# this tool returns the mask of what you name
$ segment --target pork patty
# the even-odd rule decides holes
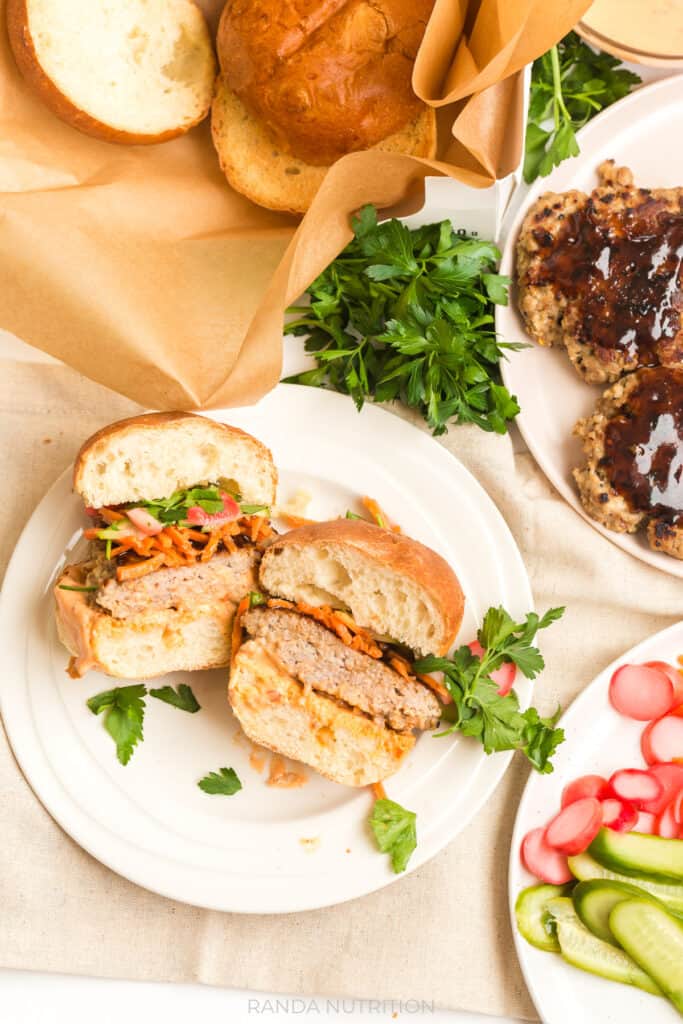
[[[405,679],[384,662],[351,649],[329,630],[311,618],[289,610],[256,608],[246,613],[242,621],[249,636],[262,640],[269,653],[275,656],[287,671],[305,686],[338,699],[362,711],[377,721],[399,732],[406,732],[414,729],[425,730],[435,727],[440,717],[440,704],[429,688],[418,681]]]
[[[529,334],[541,345],[564,345],[576,371],[588,382],[602,383],[615,381],[624,373],[649,364],[683,368],[683,267],[683,188],[653,190],[635,187],[631,171],[606,160],[598,169],[599,185],[590,195],[574,190],[563,193],[546,193],[528,210],[517,244],[518,303]]]
[[[103,579],[101,570],[96,563],[88,577],[88,584],[100,587],[94,596],[96,604],[106,609],[116,618],[126,618],[154,610],[172,608],[193,608],[202,603],[225,601],[237,603],[251,590],[257,589],[257,566],[260,554],[255,547],[246,546],[231,552],[221,551],[206,562],[198,562],[190,566],[164,567],[139,578],[118,582],[112,574]]]
[[[653,549],[683,560],[683,369],[643,368],[625,377],[604,392],[593,415],[577,422],[574,433],[581,438],[586,459],[585,464],[573,471],[582,503],[591,517],[613,531],[632,533],[643,527],[647,527],[647,538]]]

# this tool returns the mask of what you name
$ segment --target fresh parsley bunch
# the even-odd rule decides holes
[[[420,412],[436,435],[446,432],[448,422],[474,423],[485,430],[506,433],[508,423],[520,411],[516,401],[500,382],[499,365],[505,349],[522,347],[498,341],[494,330],[493,305],[507,303],[509,279],[495,272],[500,253],[493,243],[455,232],[449,220],[412,230],[395,218],[378,224],[375,207],[368,205],[353,219],[354,239],[309,287],[310,305],[290,307],[296,318],[285,326],[285,334],[308,335],[305,349],[315,357],[318,367],[289,378],[287,382],[330,387],[351,396],[359,409],[368,398],[377,402],[399,400]]]
[[[548,773],[553,770],[550,758],[564,738],[564,730],[555,728],[560,711],[548,719],[541,718],[534,706],[521,713],[517,696],[513,690],[502,698],[490,674],[505,662],[512,661],[526,678],[534,679],[545,665],[540,651],[531,644],[537,633],[561,617],[564,608],[550,609],[542,618],[531,612],[522,623],[516,623],[503,608],[490,608],[477,635],[484,654],[477,656],[466,646],[461,646],[451,658],[427,657],[415,662],[415,671],[419,673],[443,672],[445,684],[454,702],[446,707],[442,717],[452,724],[439,735],[448,735],[456,731],[480,739],[486,754],[507,750],[521,750],[538,772]]]
[[[641,81],[638,75],[622,67],[618,59],[606,53],[596,52],[583,42],[575,33],[571,32],[554,47],[535,61],[532,68],[530,101],[525,146],[524,179],[529,184],[539,176],[545,176],[565,159],[579,154],[579,147],[575,133],[600,111],[626,95]]]

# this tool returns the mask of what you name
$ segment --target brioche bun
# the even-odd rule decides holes
[[[327,166],[348,152],[372,147],[416,118],[423,107],[411,88],[413,64],[435,0],[323,0],[314,4],[293,0],[227,0],[216,37],[219,60],[227,84],[282,148],[309,164]]]
[[[17,65],[28,85],[60,119],[82,132],[108,142],[142,144],[163,142],[186,132],[208,115],[217,65],[204,15],[192,0],[119,0],[115,3],[90,0],[7,0],[6,13],[9,39]]]
[[[426,546],[410,538],[360,520],[341,519],[294,529],[273,543],[264,554],[260,569],[260,585],[269,593],[289,600],[348,609],[358,625],[405,645],[419,655],[446,653],[455,640],[464,613],[464,596],[456,575],[444,559]]]
[[[232,187],[258,205],[281,212],[300,214],[307,211],[327,172],[328,166],[312,165],[292,155],[276,143],[261,120],[253,116],[228,85],[225,75],[218,78],[211,116],[212,136],[222,170]],[[436,154],[436,118],[432,108],[423,107],[414,119],[393,134],[383,139],[371,148],[384,152],[397,152],[427,158]]]
[[[414,747],[415,739],[411,733],[398,733],[310,689],[306,689],[271,657],[263,644],[255,640],[249,640],[240,647],[233,661],[229,686],[230,703],[245,733],[253,742],[308,765],[332,781],[351,786],[364,786],[384,779],[396,772],[407,754]]]
[[[146,414],[116,422],[100,430],[84,443],[76,459],[73,480],[74,488],[82,497],[86,505],[97,508],[141,500],[150,500],[168,497],[177,490],[226,478],[235,482],[245,502],[272,505],[275,501],[277,474],[270,451],[261,442],[238,428],[190,413],[169,412]]]
[[[72,673],[81,677],[91,668],[113,677],[128,679],[146,679],[177,671],[189,671],[226,667],[230,661],[231,633],[236,605],[227,601],[199,605],[192,609],[152,611],[132,618],[120,619],[90,603],[87,592],[60,589],[64,586],[81,586],[84,580],[84,572],[80,565],[68,566],[55,585],[56,620],[59,639],[73,656]]]

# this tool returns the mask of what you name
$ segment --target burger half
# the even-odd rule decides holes
[[[183,413],[159,413],[119,421],[98,432],[84,444],[75,462],[74,488],[83,499],[92,524],[84,532],[91,545],[87,560],[65,567],[54,588],[58,634],[72,655],[70,673],[79,677],[92,668],[120,678],[147,678],[173,671],[223,667],[229,663],[233,619],[238,602],[256,586],[258,566],[263,549],[273,535],[268,512],[275,499],[277,475],[270,452],[261,442],[236,428],[200,416]]]
[[[396,772],[415,743],[416,733],[437,726],[446,694],[430,677],[418,677],[411,668],[415,656],[446,653],[455,640],[463,615],[464,597],[455,573],[437,553],[407,537],[360,520],[339,520],[299,528],[275,540],[263,555],[259,575],[261,593],[252,596],[252,606],[241,618],[242,639],[230,666],[229,699],[236,716],[250,740],[310,766],[334,781],[355,787],[381,781]]]

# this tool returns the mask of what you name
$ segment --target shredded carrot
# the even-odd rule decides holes
[[[418,674],[417,679],[429,687],[439,698],[443,704],[449,704],[453,702],[453,700],[450,694],[445,687],[431,676]]]
[[[410,665],[405,659],[398,655],[392,654],[388,659],[389,665],[399,674],[408,680],[411,676]]]
[[[83,535],[85,539],[90,540],[98,539],[101,528],[99,527],[95,527],[93,528],[88,528],[83,531]]]
[[[216,552],[219,544],[222,538],[221,536],[222,532],[220,529],[215,529],[209,535],[209,539],[200,556],[200,560],[203,562],[210,560]]]
[[[388,517],[376,500],[365,495],[361,500],[362,504],[370,514],[378,526],[399,534],[402,532],[400,527],[392,520]]]
[[[197,530],[186,528],[183,535],[187,539],[204,544],[208,541],[209,534]]]
[[[242,643],[242,626],[241,621],[244,614],[249,608],[250,604],[250,596],[246,595],[239,603],[235,613],[232,629],[231,650],[231,659],[235,657]]]
[[[370,785],[369,789],[370,788],[376,800],[382,800],[387,799],[387,795],[382,782],[376,782]]]
[[[115,510],[104,507],[98,510],[98,514],[106,523],[111,524],[115,522],[124,520],[127,517],[123,514]]]
[[[161,553],[135,563],[131,563],[117,568],[116,577],[119,582],[140,578],[154,571],[162,566],[164,561],[164,555]]]
[[[259,535],[260,527],[261,526],[260,517],[256,516],[253,516],[250,523],[250,538],[252,542],[255,542]]]
[[[283,512],[281,512],[278,517],[287,525],[293,528],[298,528],[303,526],[315,524],[317,521],[305,517]]]

